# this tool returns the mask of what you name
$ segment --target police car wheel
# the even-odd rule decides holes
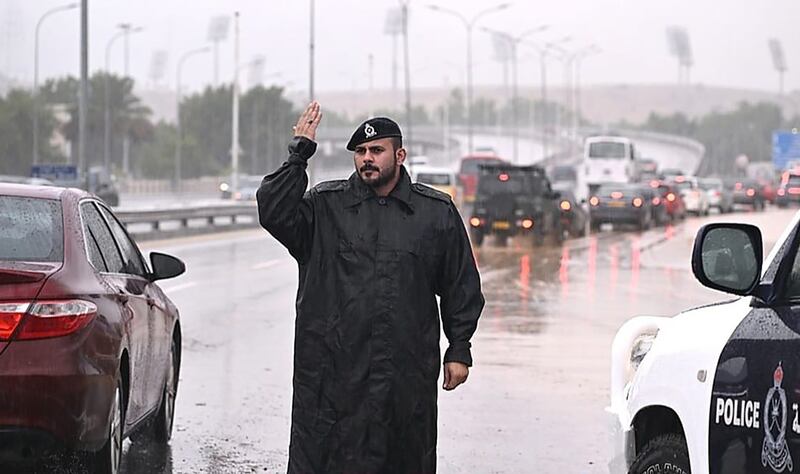
[[[629,474],[641,474],[658,472],[664,474],[690,474],[690,468],[688,451],[684,437],[676,434],[668,434],[659,436],[650,441],[640,453],[636,457],[629,470]]]

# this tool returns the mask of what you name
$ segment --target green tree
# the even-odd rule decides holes
[[[19,89],[15,89],[8,92],[6,96],[0,99],[0,173],[26,176],[30,175],[31,167],[33,160],[33,118],[36,108],[33,96],[30,92]],[[39,153],[41,162],[63,162],[65,158],[49,144],[56,126],[56,122],[51,111],[47,108],[40,106],[38,111],[39,117]]]
[[[122,163],[122,145],[125,134],[129,137],[131,144],[131,160],[136,167],[135,158],[138,154],[138,149],[143,143],[152,139],[153,129],[149,119],[151,112],[133,92],[134,80],[104,73],[96,73],[90,78],[87,123],[87,166],[102,165],[104,161],[104,152],[106,95],[108,99],[111,136],[111,166],[120,167]],[[73,156],[77,156],[78,130],[78,106],[77,102],[79,81],[72,77],[48,80],[42,88],[43,101],[52,104],[60,103],[67,107],[70,117],[61,129],[65,136],[71,143]]]

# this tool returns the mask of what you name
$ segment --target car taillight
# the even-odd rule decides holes
[[[742,183],[738,182],[735,185],[735,189],[737,190],[741,190],[743,186]]]
[[[637,197],[633,199],[632,203],[634,207],[641,207],[643,203],[643,201],[641,198]]]
[[[800,188],[794,187],[793,188],[789,188],[788,191],[789,194],[796,195],[800,194]]]
[[[652,204],[655,206],[659,206],[661,203],[661,199],[658,197],[654,197],[652,200]]]
[[[755,190],[751,188],[746,191],[746,195],[749,197],[751,197],[755,196]]]
[[[86,326],[94,317],[97,313],[97,308],[94,303],[81,300],[57,300],[55,301],[44,301],[29,303],[17,303],[29,306],[25,317],[21,324],[21,329],[14,339],[21,340],[26,340],[56,337],[68,335]],[[17,320],[17,326],[21,323]],[[4,319],[1,314],[0,319]]]
[[[715,195],[713,196],[719,197],[721,196],[721,192],[719,190],[715,190],[713,194]]]
[[[509,181],[509,175],[505,173],[502,173],[498,175],[498,180],[502,182],[506,182]]]
[[[599,201],[598,197],[594,196],[592,196],[589,201],[592,206],[597,206],[599,205]]]
[[[660,182],[657,180],[651,180],[649,184],[651,188],[657,188],[660,186]]]
[[[472,217],[470,220],[470,225],[474,227],[480,227],[481,223],[481,221],[480,219],[476,217]]]
[[[30,303],[14,302],[9,303],[4,303],[0,304],[0,340],[4,341],[9,339],[16,329],[19,323],[28,310]]]
[[[534,223],[535,222],[531,219],[523,219],[521,222],[521,226],[525,229],[530,229],[533,227]]]
[[[670,192],[671,193],[668,193],[666,197],[667,201],[672,202],[673,202],[676,200],[676,196],[674,193]]]
[[[571,203],[570,202],[566,200],[562,200],[560,204],[560,208],[564,211],[570,211],[571,207]]]

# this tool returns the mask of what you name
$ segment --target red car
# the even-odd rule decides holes
[[[8,184],[0,184],[0,367],[0,472],[10,472],[66,452],[91,473],[118,473],[124,437],[131,436],[166,443],[171,435],[181,353],[181,333],[177,308],[154,282],[182,274],[186,267],[175,257],[154,252],[150,254],[150,268],[129,235],[104,202],[92,195],[75,189]]]
[[[462,186],[462,194],[464,202],[470,203],[474,201],[476,192],[480,165],[489,164],[497,165],[500,164],[510,164],[505,160],[501,159],[492,153],[475,153],[475,154],[464,156],[461,160],[460,168],[458,177],[460,185]]]
[[[680,193],[676,188],[670,184],[659,180],[652,180],[650,183],[650,187],[657,191],[657,192],[660,197],[660,202],[665,204],[667,215],[674,221],[684,219],[686,215],[686,208]]]

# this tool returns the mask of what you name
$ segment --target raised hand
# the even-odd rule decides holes
[[[294,136],[301,136],[314,141],[315,139],[316,130],[321,120],[322,116],[320,105],[317,101],[313,101],[300,116],[296,124],[293,128],[294,132]]]

